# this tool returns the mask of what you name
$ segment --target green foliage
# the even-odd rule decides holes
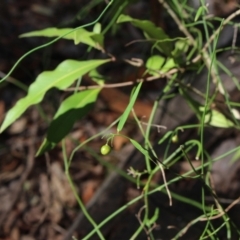
[[[20,117],[25,110],[32,105],[40,102],[43,98],[46,92],[50,89],[54,87],[59,88],[57,89],[63,90],[70,86],[74,81],[88,72],[93,69],[109,61],[109,59],[105,60],[92,60],[86,61],[66,60],[57,66],[56,70],[50,71],[46,71],[40,74],[35,81],[29,88],[28,93],[26,97],[19,100],[15,106],[8,112],[1,127],[0,132],[4,131],[7,127],[13,123],[16,119]],[[75,107],[75,103],[72,107],[73,108]]]
[[[146,224],[149,228],[155,223],[156,223],[157,220],[159,216],[159,208],[156,208],[154,212],[154,214],[150,220],[149,218],[146,222]]]
[[[73,40],[75,45],[82,43],[86,44],[97,49],[103,49],[103,44],[104,38],[103,34],[100,33],[101,29],[99,25],[100,24],[96,24],[93,32],[90,32],[82,28],[76,30],[72,28],[66,28],[62,29],[54,28],[47,28],[42,30],[36,31],[34,31],[20,35],[20,37],[58,37],[62,36],[62,38],[69,40]]]
[[[163,57],[159,55],[156,55],[152,56],[147,60],[146,65],[147,70],[148,68],[148,73],[152,75],[159,75],[158,71],[160,70],[165,61],[165,57],[164,59]]]
[[[225,115],[218,111],[213,109],[208,111],[207,112],[205,116],[205,120],[204,121],[205,123],[215,127],[224,128],[229,128],[234,126],[235,125],[231,120],[227,119],[227,117]],[[204,108],[202,107],[200,107],[200,111],[203,111]]]
[[[129,139],[130,141],[138,151],[140,151],[143,155],[148,156],[148,151],[141,146],[141,144],[140,144],[136,141],[133,139]]]
[[[173,45],[171,41],[169,41],[170,37],[160,28],[155,26],[151,21],[145,20],[140,20],[132,18],[129,16],[123,14],[121,15],[120,15],[117,21],[117,23],[120,23],[129,22],[134,26],[141,29],[144,33],[144,36],[148,39],[153,41],[156,42],[156,48],[161,52],[165,54],[167,55],[165,56],[171,56],[171,52],[173,49]]]
[[[138,95],[142,85],[142,82],[140,82],[136,88],[131,98],[129,103],[124,112],[120,118],[117,128],[117,131],[120,132],[124,126],[124,124],[125,124],[128,117],[131,111],[132,110]]]
[[[85,116],[86,116],[88,112],[92,109],[92,107],[96,100],[100,89],[96,89],[92,90],[88,90],[73,94],[62,102],[51,123],[48,129],[47,136],[38,151],[37,156],[51,149],[65,137],[71,130],[75,121],[79,120]]]
[[[216,57],[216,43],[221,29],[210,36],[208,29],[214,26],[206,17],[207,6],[201,0],[201,6],[196,10],[189,7],[185,1],[160,1],[176,26],[182,32],[181,36],[171,37],[162,29],[149,20],[140,20],[124,14],[124,10],[132,1],[112,0],[94,22],[75,28],[48,28],[23,34],[19,37],[39,37],[56,38],[49,43],[41,46],[35,50],[48,46],[62,38],[68,40],[72,40],[74,44],[83,43],[92,48],[106,52],[104,48],[104,39],[108,38],[107,31],[112,28],[112,33],[119,31],[124,24],[130,24],[142,32],[144,41],[152,43],[150,54],[146,54],[143,62],[145,73],[142,79],[138,79],[136,86],[133,88],[128,105],[120,117],[107,130],[111,129],[113,125],[117,125],[117,133],[111,133],[108,138],[107,143],[100,148],[101,155],[108,155],[111,151],[111,147],[107,144],[124,129],[131,111],[144,138],[144,145],[129,136],[125,136],[135,148],[139,152],[143,154],[147,171],[139,171],[130,167],[128,173],[135,184],[143,189],[143,194],[137,197],[113,213],[101,223],[96,224],[88,213],[75,188],[69,170],[74,154],[89,141],[101,135],[92,136],[84,142],[79,144],[68,159],[66,152],[65,139],[71,130],[75,122],[85,117],[92,109],[94,104],[97,100],[100,91],[105,85],[105,76],[100,74],[97,68],[119,57],[108,53],[113,59],[94,59],[81,61],[68,59],[59,64],[54,70],[42,72],[30,86],[27,95],[16,103],[7,113],[0,130],[2,132],[21,116],[30,106],[40,103],[48,91],[53,88],[64,91],[77,82],[72,94],[63,100],[50,123],[45,137],[37,153],[39,155],[54,148],[61,140],[66,173],[71,187],[82,210],[94,228],[84,239],[90,239],[93,234],[97,232],[99,239],[105,239],[99,229],[130,205],[140,200],[144,202],[143,219],[139,219],[140,225],[131,238],[136,240],[141,231],[147,231],[150,239],[155,239],[151,234],[154,225],[160,217],[160,207],[155,209],[154,215],[150,217],[148,196],[158,191],[161,191],[178,200],[198,208],[204,212],[204,216],[199,216],[177,233],[175,240],[186,232],[190,226],[200,221],[204,217],[208,216],[208,222],[212,227],[207,226],[202,235],[201,240],[220,230],[211,225],[211,217],[218,217],[230,230],[229,219],[225,212],[214,209],[206,204],[205,186],[211,192],[217,207],[221,205],[211,187],[209,175],[204,172],[210,172],[212,162],[217,161],[225,156],[220,156],[215,159],[211,159],[210,154],[206,151],[203,140],[206,127],[225,128],[234,128],[239,129],[239,122],[234,113],[229,117],[216,109],[210,107],[216,100],[216,92],[221,93],[225,97],[227,109],[233,113],[233,107],[240,106],[229,100],[228,94],[224,89],[217,67],[220,66],[235,82],[238,88],[239,84],[226,67],[219,63]],[[161,137],[158,143],[162,149],[162,155],[158,157],[151,143],[151,130],[160,127],[152,121],[158,105],[179,97],[184,100],[189,109],[195,117],[195,123],[182,125],[167,130]],[[145,124],[147,129],[142,128],[142,123],[134,114],[133,108],[145,81],[151,81],[162,77],[166,78],[166,84],[163,89],[159,90],[159,95],[155,100],[151,115]],[[185,178],[197,178],[203,183],[201,203],[170,192],[167,185],[180,181]],[[165,177],[164,172],[165,168],[169,168],[177,162],[184,159],[190,166],[190,170],[180,176],[173,171],[175,177],[168,181]],[[196,74],[200,72],[205,66],[209,73],[204,86],[204,91],[195,88],[194,84],[199,80],[197,76],[191,83],[184,73],[189,72]],[[81,79],[87,74],[97,85],[95,89],[79,90]],[[194,129],[198,134],[196,140],[191,137],[183,142],[180,133],[187,129]],[[84,7],[80,12],[81,16],[85,16],[91,7],[101,4],[101,1],[91,1],[88,7]],[[152,179],[160,170],[164,183],[154,185]],[[166,104],[165,113],[173,118],[177,123],[178,117]],[[189,157],[193,153],[202,163],[196,168]],[[239,147],[225,154],[235,153],[233,161],[239,158]],[[198,28],[199,24],[204,29],[207,42],[203,45],[204,38]],[[231,231],[228,229],[228,239],[231,239]],[[92,31],[85,30],[92,25]],[[228,24],[222,21],[221,26]],[[212,92],[211,83],[215,88]],[[107,18],[100,20],[103,15]],[[16,64],[23,58],[28,54],[25,54]],[[144,175],[144,182],[140,179]],[[110,8],[109,12],[105,11]]]

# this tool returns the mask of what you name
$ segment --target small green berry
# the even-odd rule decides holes
[[[111,147],[107,144],[106,144],[102,146],[101,149],[101,153],[102,155],[106,155],[111,151]]]
[[[175,143],[179,142],[178,141],[178,135],[174,135],[172,138],[172,142]]]

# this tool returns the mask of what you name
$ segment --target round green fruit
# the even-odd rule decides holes
[[[172,142],[175,143],[179,142],[178,141],[178,135],[174,135],[172,138]]]
[[[106,144],[102,146],[101,149],[101,153],[102,155],[106,155],[111,151],[111,147],[107,144]]]

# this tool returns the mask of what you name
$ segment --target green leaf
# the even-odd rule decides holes
[[[101,23],[100,24],[99,22],[95,24],[93,30],[94,33],[99,34],[101,33],[101,26],[102,28]]]
[[[79,29],[74,32],[75,33],[74,38],[74,42],[75,44],[84,43],[97,49],[102,50],[103,48],[103,44],[104,38],[103,34],[98,33],[90,32],[84,29]]]
[[[39,103],[43,98],[46,92],[50,89],[54,87],[58,88],[58,89],[62,90],[70,86],[76,79],[85,74],[91,70],[105,63],[111,61],[108,59],[106,60],[90,60],[86,61],[66,60],[59,64],[55,70],[51,71],[46,71],[40,74],[37,78],[34,83],[32,83],[29,89],[27,96],[19,100],[13,108],[9,110],[7,114],[1,127],[0,132],[4,131],[7,127],[13,123],[16,119],[20,117],[25,110],[32,105]]]
[[[155,76],[159,75],[158,71],[160,70],[165,61],[165,58],[159,55],[154,55],[149,58],[148,59],[146,63],[146,68],[148,69],[148,73]]]
[[[167,58],[167,60],[161,56],[157,55],[153,55],[155,56],[151,56],[147,61],[146,66],[148,70],[148,73],[154,76],[158,76],[161,73],[165,73],[171,69],[177,66],[173,58]]]
[[[134,140],[130,138],[129,137],[130,142],[134,145],[135,148],[140,151],[143,155],[148,156],[149,154],[147,150],[142,147],[139,143]]]
[[[136,88],[133,94],[127,107],[124,112],[120,118],[117,128],[117,130],[119,133],[122,129],[132,109],[134,105],[137,98],[139,92],[142,85],[142,82],[140,82]]]
[[[166,61],[166,62],[162,68],[161,67],[161,72],[163,72],[163,73],[167,72],[171,69],[175,67],[177,67],[177,66],[173,58],[168,58]]]
[[[189,48],[190,44],[189,39],[178,39],[180,40],[176,41],[174,51],[173,49],[173,53],[172,51],[173,56],[177,56],[182,55],[182,54],[187,52]]]
[[[172,55],[174,58],[175,62],[179,64],[179,65],[186,64],[186,60],[187,56],[186,55],[190,45],[192,45],[189,43],[189,39],[185,39],[187,38],[183,39],[180,39],[175,42],[175,47],[173,51],[172,50]]]
[[[205,6],[200,6],[197,11],[195,17],[194,22],[196,22],[202,14],[203,15],[204,15],[208,13],[208,8]]]
[[[159,216],[159,208],[156,208],[154,212],[154,214],[151,219],[147,219],[146,224],[149,228],[156,222]]]
[[[74,33],[73,28],[64,28],[60,29],[56,28],[47,28],[45,29],[33,31],[26,33],[22,34],[19,36],[20,38],[27,37],[58,37],[63,35],[67,35],[62,37],[65,39],[72,40],[74,39]]]
[[[72,95],[63,101],[60,107],[54,117],[48,129],[46,138],[39,149],[36,155],[39,155],[51,149],[65,137],[69,133],[72,128],[74,123],[78,120],[84,117],[92,108],[97,98],[100,89],[95,89],[91,90],[87,90]]]
[[[234,123],[225,117],[225,115],[218,111],[214,109],[207,111],[205,116],[204,123],[208,124],[215,127],[224,128],[229,128],[234,126]],[[200,107],[199,110],[203,112],[204,111],[204,107]]]
[[[167,56],[171,56],[171,52],[173,49],[173,44],[170,40],[169,42],[170,37],[160,28],[155,26],[151,21],[145,20],[140,20],[132,18],[129,16],[123,14],[121,15],[120,15],[117,21],[117,23],[129,22],[134,26],[140,28],[142,31],[143,29],[144,34],[147,39],[155,40],[157,43],[156,47],[157,45],[158,50],[167,55]]]
[[[83,43],[98,49],[102,50],[103,48],[103,42],[104,38],[103,34],[92,32],[90,32],[82,28],[78,29],[70,28],[57,29],[59,28],[47,28],[42,30],[34,31],[20,35],[20,37],[58,37],[63,36],[62,38],[70,40],[74,40],[75,45],[76,44]]]

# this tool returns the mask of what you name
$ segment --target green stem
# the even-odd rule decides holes
[[[83,240],[85,240],[90,239],[90,238],[96,231],[102,227],[116,216],[126,209],[130,206],[143,198],[143,195],[141,195],[132,200],[114,212],[102,221],[102,222],[98,224],[97,229],[96,228],[92,230],[89,234],[82,239]],[[171,180],[164,185],[159,186],[145,194],[150,195],[159,191],[165,191],[164,189],[167,183],[168,186],[180,180],[184,177],[186,178],[191,176],[194,172],[194,170],[191,170],[186,173]],[[240,146],[231,150],[212,160],[212,162],[214,162],[218,161],[223,158],[239,150],[240,150]],[[190,204],[201,209],[202,209],[202,205],[199,204],[193,201],[192,201],[188,203]],[[210,164],[209,161],[207,163],[206,161],[203,165],[203,167],[206,167]],[[200,170],[202,167],[202,166],[200,166],[194,169],[197,171]],[[158,170],[157,167],[153,170],[152,174]],[[180,196],[179,199],[184,201],[184,198]],[[173,197],[175,197],[178,195],[172,194]],[[205,210],[207,210],[210,208],[206,207]]]
[[[84,215],[92,225],[96,231],[100,239],[103,240],[105,239],[101,232],[98,228],[97,224],[95,222],[89,214],[77,192],[71,177],[69,171],[69,165],[67,157],[66,150],[65,142],[63,139],[62,143],[63,159],[64,159],[65,173],[71,188],[78,203]]]

